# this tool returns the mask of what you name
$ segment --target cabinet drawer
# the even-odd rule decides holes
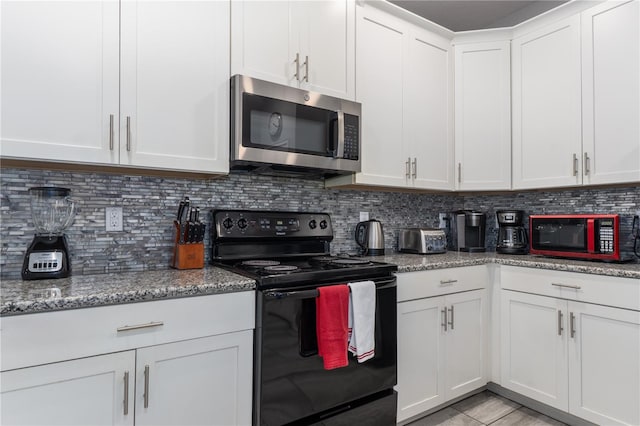
[[[486,265],[477,265],[479,266],[461,267],[435,270],[401,273],[397,275],[398,285],[398,302],[436,296],[453,293],[477,289],[485,288],[488,281],[488,269]]]
[[[525,268],[500,265],[500,283],[502,288],[512,290],[584,302],[636,310],[640,310],[640,281],[635,279],[569,272],[546,270],[531,268]]]
[[[81,309],[5,317],[1,319],[0,341],[2,342],[0,371],[6,370],[154,345],[254,328],[255,292],[231,293]]]

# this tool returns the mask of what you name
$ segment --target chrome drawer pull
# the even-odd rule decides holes
[[[159,321],[155,322],[150,322],[145,324],[131,325],[132,326],[127,325],[117,328],[117,332],[129,331],[139,329],[149,328],[162,326],[164,324],[163,321]]]
[[[551,283],[552,286],[562,287],[567,288],[576,289],[581,289],[581,287],[576,285],[569,285],[558,283]]]
[[[458,280],[454,280],[450,279],[451,280],[440,280],[440,285],[445,285],[452,284],[458,282]]]

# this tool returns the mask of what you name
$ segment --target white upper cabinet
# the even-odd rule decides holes
[[[120,164],[165,169],[176,169],[203,172],[228,172],[229,156],[229,20],[230,6],[228,1],[197,2],[167,1],[122,1],[121,29],[121,111],[120,134]]]
[[[231,74],[241,74],[273,82],[315,91],[342,98],[353,99],[355,95],[355,4],[353,0],[319,1],[241,1],[232,1],[231,10],[232,24]]]
[[[582,32],[583,158],[583,175],[585,184],[595,184],[616,183],[640,181],[640,1],[609,1],[588,10],[582,13]]]
[[[411,159],[411,180],[408,185],[417,188],[448,190],[453,189],[453,60],[450,40],[417,27],[412,27],[407,40],[407,53],[404,69],[403,99],[405,156]]]
[[[513,189],[570,186],[582,183],[581,156],[582,152],[581,131],[581,89],[580,32],[580,16],[576,15],[526,34],[512,41],[513,114]]]
[[[510,42],[506,41],[471,43],[455,45],[455,156],[456,190],[503,190],[511,188],[511,117]]]
[[[49,2],[3,1],[1,17],[1,134],[1,156],[6,157],[79,162],[110,163],[118,161],[118,153],[110,150],[110,133],[117,132],[119,116],[119,7],[118,2]]]
[[[356,100],[362,104],[361,134],[362,154],[362,171],[352,176],[341,176],[327,181],[327,186],[360,185],[406,188],[453,190],[453,61],[450,40],[412,24],[388,12],[365,3],[356,10],[357,45],[356,50]]]
[[[228,173],[229,71],[229,2],[130,1],[56,2],[2,2],[2,155],[6,157],[55,161],[120,165],[147,168],[216,173]]]

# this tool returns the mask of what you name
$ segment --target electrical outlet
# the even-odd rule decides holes
[[[122,207],[105,207],[105,215],[106,231],[123,231],[123,214]]]
[[[359,221],[361,222],[368,221],[369,219],[369,212],[360,212],[359,215]]]

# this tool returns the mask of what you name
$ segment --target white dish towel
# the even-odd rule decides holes
[[[349,337],[348,348],[351,353],[355,355],[359,363],[363,362],[374,357],[375,343],[375,320],[376,298],[376,289],[374,281],[363,281],[348,284],[350,291],[348,315],[348,325]]]

